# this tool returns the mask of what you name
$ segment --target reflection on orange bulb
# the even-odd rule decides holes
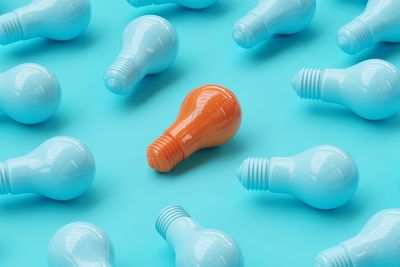
[[[206,85],[192,91],[186,96],[177,119],[160,137],[147,148],[147,160],[150,167],[160,172],[167,172],[174,168],[177,164],[190,156],[199,149],[217,146],[225,143],[233,137],[239,128],[241,120],[241,110],[240,105],[235,95],[229,90],[221,86],[215,85]]]

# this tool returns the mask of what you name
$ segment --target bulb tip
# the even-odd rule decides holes
[[[119,79],[111,77],[105,77],[105,82],[106,86],[109,90],[115,94],[120,95],[125,95],[129,92],[128,91],[119,80]]]
[[[355,42],[347,33],[343,32],[339,32],[337,39],[338,47],[339,45],[340,49],[344,51],[345,53],[350,54],[352,55],[357,53],[357,49],[355,43]]]
[[[337,42],[339,47],[346,53],[352,55],[356,54],[364,49],[370,45],[373,41],[373,37],[369,29],[365,24],[365,23],[357,19],[342,27],[337,34]]]

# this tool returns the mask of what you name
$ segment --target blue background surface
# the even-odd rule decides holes
[[[47,242],[57,229],[67,223],[79,220],[94,222],[110,234],[116,250],[116,267],[143,266],[174,267],[174,255],[154,229],[154,221],[159,210],[170,203],[182,204],[202,225],[224,230],[237,240],[243,251],[247,267],[282,266],[313,266],[313,259],[316,253],[356,234],[370,216],[381,209],[400,207],[400,114],[382,122],[370,122],[359,118],[340,106],[300,100],[289,86],[292,78],[301,67],[346,67],[368,58],[384,58],[400,66],[400,45],[381,44],[357,56],[349,56],[340,51],[336,44],[336,30],[364,10],[365,1],[351,0],[318,0],[317,13],[312,25],[299,35],[275,38],[251,51],[240,49],[231,38],[232,24],[254,6],[258,1],[220,0],[214,7],[201,11],[191,11],[173,5],[136,9],[130,6],[123,0],[114,1],[93,0],[93,19],[87,33],[74,41],[62,43],[38,39],[0,48],[0,70],[5,70],[22,63],[31,62],[42,64],[54,71],[62,84],[63,94],[62,104],[55,117],[43,124],[35,126],[20,125],[4,117],[0,117],[0,158],[4,159],[25,154],[47,139],[59,135],[69,135],[79,138],[90,147],[97,161],[97,175],[92,188],[85,196],[70,202],[56,202],[32,195],[2,197],[0,201],[0,267],[46,267]],[[332,211],[324,212],[313,209],[290,197],[245,191],[235,177],[235,170],[247,156],[288,156],[320,144],[331,144],[340,146],[352,154],[358,164],[360,173],[360,186],[355,198],[348,206]],[[190,90],[207,83],[218,83],[232,89],[240,100],[243,111],[242,126],[236,137],[224,146],[199,152],[168,174],[157,174],[146,165],[145,148],[174,121],[184,97]],[[163,74],[145,79],[133,94],[127,97],[116,96],[107,91],[102,80],[103,73],[118,53],[122,31],[126,24],[139,15],[152,13],[164,16],[175,25],[180,37],[180,50],[176,64]],[[28,0],[1,1],[0,11],[4,13],[29,2]]]

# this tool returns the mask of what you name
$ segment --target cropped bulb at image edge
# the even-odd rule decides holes
[[[340,29],[337,34],[337,41],[340,48],[345,52],[349,54],[356,54],[371,46],[375,43],[382,42],[388,42],[395,43],[400,42],[400,18],[399,14],[400,6],[400,1],[396,0],[368,0],[365,10],[362,14]]]
[[[216,0],[127,0],[132,6],[136,7],[140,7],[154,5],[160,5],[170,3],[174,3],[183,6],[187,8],[196,9],[203,9],[208,7],[216,3],[218,1]]]
[[[235,42],[240,46],[244,48],[251,48],[277,34],[283,34],[287,35],[297,33],[305,29],[311,22],[315,14],[316,8],[316,0],[260,0],[257,6],[244,17],[234,24],[232,36]]]
[[[342,206],[349,202],[353,197],[358,186],[358,172],[357,167],[352,157],[346,152],[340,148],[328,145],[323,145],[311,148],[299,154],[292,157],[254,158],[249,158],[244,161],[237,171],[237,176],[242,185],[248,190],[269,191],[273,193],[277,193],[293,195],[312,207],[325,210],[337,208]]]
[[[85,222],[74,222],[64,226],[57,231],[49,242],[48,253],[48,267],[114,267],[114,250],[112,242],[107,234],[99,227],[93,224]]]
[[[319,253],[315,260],[315,267],[400,267],[400,209],[388,209],[379,212],[370,219],[358,235],[351,239],[341,243],[336,246]]]
[[[61,136],[47,140],[34,150],[25,156],[9,159],[0,163],[0,195],[9,194],[35,193],[56,200],[64,201],[73,199],[79,197],[89,189],[92,183],[95,173],[95,161],[89,149],[77,139],[70,137]]]
[[[146,15],[135,19],[127,25],[123,32],[122,45],[121,51],[112,65],[109,67],[104,76],[104,81],[108,89],[112,92],[119,95],[125,95],[132,91],[135,85],[147,75],[152,75],[160,73],[169,68],[175,60],[178,52],[179,44],[178,36],[176,30],[168,21],[161,17],[153,15]]]
[[[215,229],[204,228],[197,223],[181,206],[172,205],[163,209],[159,214],[156,221],[156,228],[158,232],[175,252],[175,267],[182,267],[194,266],[199,267],[244,267],[244,262],[241,250],[235,241],[229,236],[223,232]]]
[[[26,40],[38,37],[42,37],[60,41],[65,41],[73,39],[84,33],[90,23],[91,15],[91,5],[89,0],[33,0],[30,4],[0,16],[0,44],[5,45],[13,43],[22,40]]]
[[[168,172],[173,169],[176,165],[200,149],[218,146],[228,142],[236,133],[240,127],[241,119],[241,110],[240,105],[235,95],[228,89],[218,85],[205,85],[190,92],[186,97],[182,105],[177,119],[160,137],[147,148],[147,162],[150,167],[160,172]]]
[[[378,59],[371,59],[358,64],[346,69],[302,69],[295,77],[292,85],[296,93],[299,97],[304,99],[319,100],[330,103],[341,104],[347,107],[359,116],[369,120],[380,120],[385,119],[396,114],[400,107],[400,72],[398,68],[392,64],[386,61]]]
[[[6,115],[16,121],[25,124],[35,124],[43,122],[52,117],[57,110],[60,104],[62,94],[59,82],[56,76],[50,70],[43,66],[36,64],[29,63],[16,66],[0,74],[0,110]]]

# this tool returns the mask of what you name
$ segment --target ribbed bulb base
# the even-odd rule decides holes
[[[8,173],[6,164],[2,162],[0,162],[0,195],[8,194],[11,193],[11,187]]]
[[[178,142],[170,135],[165,134],[160,137],[147,148],[147,160],[150,167],[160,172],[168,172],[171,170],[179,163],[184,159],[184,153]]]
[[[123,95],[128,93],[134,86],[137,82],[143,78],[142,70],[139,69],[131,60],[123,58],[118,58],[109,68],[104,76],[104,81],[106,85],[109,90],[116,94]]]
[[[355,54],[363,50],[372,44],[373,40],[373,36],[370,30],[366,24],[359,19],[355,19],[340,29],[337,36],[337,41],[340,48],[345,52],[349,54]]]
[[[255,46],[268,37],[268,29],[264,22],[260,17],[253,13],[250,13],[244,17],[237,22],[234,26],[233,31],[233,38],[238,45],[244,48],[251,48]]]
[[[0,44],[5,45],[13,43],[22,40],[24,35],[22,26],[18,17],[15,13],[11,12],[0,16]]]
[[[321,99],[321,88],[323,75],[324,71],[319,69],[302,69],[295,77],[292,82],[292,85],[297,95],[301,98],[308,99],[317,100]]]
[[[354,266],[352,262],[349,254],[345,248],[341,246],[338,246],[331,248],[321,252],[317,257],[315,261],[314,267],[352,267]]]
[[[265,158],[247,158],[242,164],[237,171],[237,177],[244,187],[248,190],[254,190],[265,191],[269,190],[268,169],[269,164],[269,160]]]
[[[159,233],[164,239],[166,238],[166,234],[169,227],[174,221],[180,218],[187,217],[192,217],[180,206],[176,205],[172,205],[163,209],[159,214],[156,220],[156,225],[155,223],[156,228]]]

